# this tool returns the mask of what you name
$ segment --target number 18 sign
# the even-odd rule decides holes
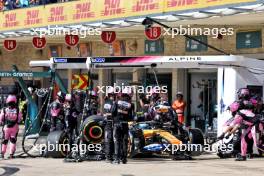
[[[151,27],[147,29],[146,28],[145,33],[146,37],[150,40],[156,40],[160,38],[161,34],[161,27]]]

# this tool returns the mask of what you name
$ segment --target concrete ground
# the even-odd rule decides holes
[[[234,158],[226,159],[220,159],[214,154],[205,154],[188,161],[173,161],[169,159],[159,158],[144,158],[130,159],[126,165],[121,164],[119,165],[114,165],[101,161],[87,161],[79,163],[64,163],[63,159],[41,158],[18,158],[11,160],[6,159],[4,160],[0,160],[0,176],[52,176],[56,175],[67,176],[67,175],[82,176],[86,175],[93,176],[176,176],[174,175],[183,176],[210,176],[214,175],[229,176],[263,176],[264,172],[264,157],[251,159],[245,162],[238,162],[234,161]],[[23,130],[21,129],[18,137],[17,154],[22,153],[21,143]]]
[[[259,158],[251,159],[245,162],[235,162],[233,158],[229,159],[219,159],[214,155],[204,155],[190,161],[173,161],[169,159],[155,158],[145,158],[129,160],[128,164],[113,165],[102,161],[89,161],[78,163],[64,163],[62,159],[29,158],[25,159],[1,160],[0,163],[0,175],[5,176],[13,175],[16,176],[30,176],[53,175],[60,175],[65,176],[69,175],[80,176],[88,175],[93,176],[173,176],[177,175],[182,176],[210,176],[214,175],[237,176],[263,176],[264,170],[264,158]]]

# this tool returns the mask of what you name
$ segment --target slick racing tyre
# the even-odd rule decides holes
[[[200,129],[194,128],[192,129],[190,129],[189,132],[190,144],[197,144],[194,148],[193,150],[192,148],[191,155],[194,156],[198,156],[202,154],[203,150],[204,142],[204,138],[202,133]]]
[[[89,116],[83,123],[81,129],[82,127],[83,137],[83,141],[86,143],[91,143],[98,144],[103,143],[104,139],[104,118],[103,116],[93,115],[91,116]]]
[[[53,131],[52,133],[51,131],[47,137],[46,150],[46,157],[59,158],[64,158],[67,154],[70,148],[69,141],[69,139],[67,135],[64,131]]]

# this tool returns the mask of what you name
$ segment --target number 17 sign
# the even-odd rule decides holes
[[[114,31],[102,31],[101,36],[101,38],[104,42],[109,44],[114,42],[116,39],[116,32]]]

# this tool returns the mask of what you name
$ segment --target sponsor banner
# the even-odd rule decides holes
[[[34,77],[34,73],[32,72],[14,72],[4,71],[0,71],[0,77]]]
[[[5,11],[0,14],[0,32],[28,28],[33,28],[56,25],[71,24],[93,22],[121,18],[141,16],[152,14],[161,14],[165,12],[175,12],[181,10],[189,10],[223,5],[227,5],[252,2],[258,2],[258,0],[163,0],[165,1],[157,0],[129,0],[131,1],[123,0],[82,0],[70,2],[54,4],[14,10]]]
[[[164,8],[164,12],[178,11],[183,10],[197,9],[202,8],[206,8],[215,6],[228,5],[240,3],[249,2],[258,2],[255,0],[256,1],[244,0],[165,0]]]
[[[222,55],[216,56],[212,56],[208,55],[210,56],[134,56],[136,57],[130,56],[126,56],[122,57],[118,56],[98,57],[91,57],[83,58],[85,57],[67,58],[62,57],[54,58],[53,58],[52,62],[57,64],[82,64],[87,63],[87,58],[89,63],[95,64],[100,63],[120,63],[123,65],[131,63],[156,63],[177,62],[220,62],[218,63],[223,62],[228,61],[226,62],[238,61],[238,59],[242,59],[244,57],[242,56],[224,56],[226,55],[220,56]]]
[[[91,63],[95,64],[111,63],[115,63],[120,64],[118,63],[125,65],[125,64],[142,63],[162,63],[181,62],[187,63],[190,62],[219,62],[232,61],[237,61],[237,58],[240,58],[240,56],[142,56],[132,57],[128,56],[126,57],[88,57],[89,60],[90,58]]]

